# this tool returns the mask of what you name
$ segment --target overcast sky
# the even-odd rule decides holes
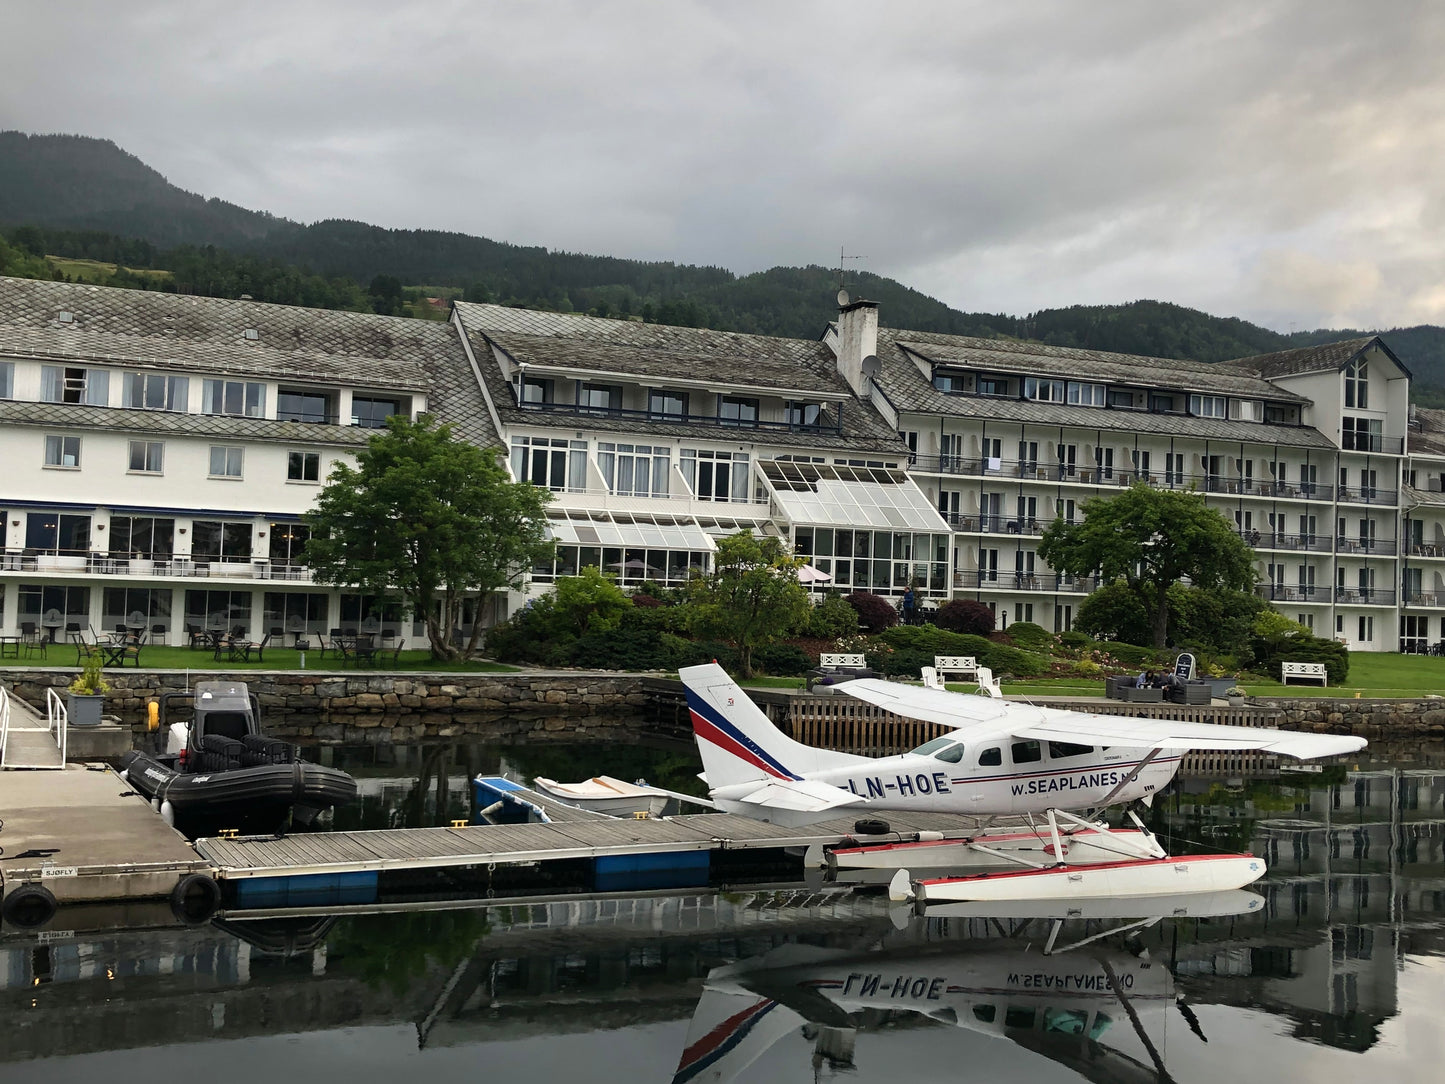
[[[1160,298],[1282,329],[1445,323],[1445,4],[1386,0],[947,2],[567,2],[173,1],[0,0],[0,128],[84,134],[113,140],[184,188],[303,221],[342,216],[388,226],[444,228],[559,249],[724,266],[743,273],[781,264],[837,264],[839,246],[866,258],[849,264],[898,279],[962,309],[1024,313],[1044,307]]]

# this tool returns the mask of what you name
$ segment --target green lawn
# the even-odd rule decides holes
[[[248,670],[300,670],[299,653],[292,648],[266,647],[262,661],[216,661],[210,651],[156,645],[142,647],[139,661],[142,669],[161,670],[243,671]],[[432,672],[511,672],[520,668],[488,661],[457,662],[433,660],[426,649],[402,650],[397,664],[393,666],[388,651],[385,660],[368,669]],[[45,659],[35,657],[21,660],[21,665],[77,666],[77,650],[71,645],[58,643],[50,646]],[[317,651],[306,652],[306,669],[324,672],[343,672],[338,658],[329,652],[324,660]],[[111,672],[120,668],[108,667]]]

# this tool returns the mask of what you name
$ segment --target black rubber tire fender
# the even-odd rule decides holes
[[[861,835],[877,835],[886,834],[891,831],[891,825],[885,820],[874,818],[856,820],[854,827],[854,833]]]
[[[187,925],[202,925],[209,921],[219,908],[221,901],[221,891],[215,879],[204,873],[192,873],[181,877],[169,896],[171,909],[176,918]]]
[[[42,885],[30,883],[19,886],[6,895],[0,908],[6,922],[23,929],[36,929],[49,923],[58,910],[58,903],[55,896]]]

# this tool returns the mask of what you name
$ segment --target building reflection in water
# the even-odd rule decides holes
[[[1382,1023],[1401,1012],[1397,982],[1406,957],[1442,954],[1445,934],[1445,772],[1381,770],[1352,772],[1336,783],[1209,785],[1160,799],[1156,824],[1215,849],[1232,836],[1268,859],[1271,874],[1253,888],[1264,901],[1252,914],[1172,919],[1053,958],[1039,954],[1048,929],[1035,919],[915,918],[897,926],[886,899],[825,886],[749,894],[709,893],[632,900],[592,899],[398,914],[227,921],[195,929],[176,927],[164,905],[64,910],[49,930],[0,933],[0,1063],[179,1042],[409,1022],[424,1049],[625,1028],[656,1021],[691,1021],[677,1052],[678,1079],[724,1079],[723,1046],[738,1057],[774,1033],[803,1036],[797,1054],[820,1074],[847,1066],[878,1028],[946,1026],[995,1035],[1094,1079],[1155,1079],[1161,1029],[1193,1026],[1188,1006],[1236,1005],[1286,1018],[1294,1038],[1359,1051],[1377,1042]],[[1060,943],[1105,929],[1097,922],[1073,924]],[[1140,994],[1124,1007],[1114,986],[1126,978]]]

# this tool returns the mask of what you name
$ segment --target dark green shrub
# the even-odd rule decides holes
[[[1067,630],[1059,634],[1059,639],[1062,646],[1074,650],[1081,650],[1093,646],[1094,642],[1090,636],[1080,630]]]
[[[674,665],[678,667],[716,662],[730,672],[735,672],[739,664],[738,653],[734,647],[718,641],[694,641],[677,639],[685,646],[679,651],[675,651]]]
[[[919,677],[919,666],[932,666],[936,655],[974,656],[979,664],[989,668],[997,675],[1008,674],[1019,677],[1032,677],[1047,674],[1049,667],[1048,658],[975,635],[949,632],[935,627],[924,626],[902,626],[887,630],[877,639],[894,649],[893,655],[879,655],[884,661],[880,668],[890,674],[909,674]],[[905,661],[895,662],[900,656]]]
[[[914,648],[904,648],[889,652],[872,652],[865,656],[869,666],[888,676],[899,676],[914,679],[920,678],[922,667],[933,665],[934,653]]]
[[[1044,676],[1049,672],[1049,663],[1047,658],[1019,649],[1000,644],[989,643],[989,651],[978,653],[978,661],[991,669],[996,677],[1007,675],[1020,678]]]
[[[1039,625],[1032,622],[1015,622],[1007,627],[1006,634],[1017,647],[1037,653],[1047,654],[1053,645],[1054,636]]]
[[[1325,663],[1330,685],[1342,685],[1348,677],[1350,663],[1349,652],[1345,645],[1332,640],[1300,636],[1288,639],[1275,647],[1270,657],[1264,661],[1271,676],[1276,680],[1282,680],[1281,663],[1285,661],[1306,662],[1320,662]]]
[[[795,644],[775,643],[756,649],[754,655],[755,666],[768,674],[775,676],[792,676],[805,674],[809,670],[815,667],[816,661]]]
[[[897,625],[899,618],[898,611],[890,600],[881,596],[867,592],[854,592],[846,597],[845,602],[857,612],[859,626],[866,632],[876,633]]]
[[[993,631],[995,620],[993,612],[984,604],[975,600],[965,599],[953,599],[939,608],[933,620],[937,626],[948,631],[984,636]]]
[[[1149,612],[1134,590],[1121,580],[1098,588],[1080,603],[1076,613],[1075,624],[1077,630],[1098,639],[1142,645],[1153,643]]]
[[[577,667],[632,671],[649,670],[670,670],[676,667],[676,659],[657,630],[619,627],[587,634],[577,639],[570,653],[570,664]]]
[[[857,632],[859,627],[859,612],[841,596],[831,595],[819,601],[811,610],[804,631],[806,635],[813,638],[834,640]]]

